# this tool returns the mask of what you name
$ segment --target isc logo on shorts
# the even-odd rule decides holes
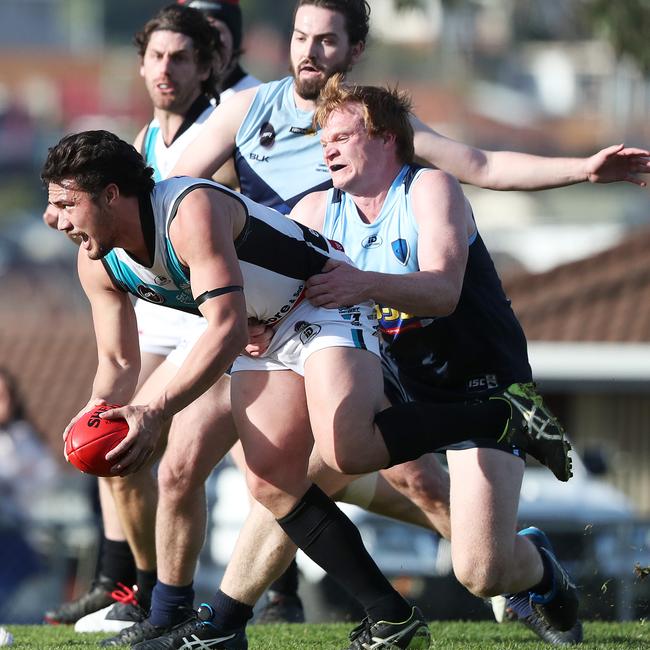
[[[467,389],[470,391],[477,391],[496,388],[498,387],[498,383],[496,375],[491,374],[479,377],[468,380],[467,385]]]

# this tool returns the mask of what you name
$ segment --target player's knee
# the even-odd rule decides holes
[[[110,487],[111,493],[118,499],[123,495],[128,495],[134,492],[155,489],[155,480],[149,472],[143,472],[141,471],[121,477],[116,476],[110,477],[104,477]]]
[[[203,477],[197,476],[192,463],[180,462],[163,458],[159,466],[158,473],[158,484],[161,498],[166,498],[181,499],[188,495],[193,493],[196,489],[203,489],[204,482]]]
[[[423,467],[419,467],[406,473],[397,488],[409,497],[411,501],[422,506],[425,510],[430,511],[442,508],[448,508],[449,502],[449,482],[448,477],[442,468],[438,466],[441,472],[433,472]]]
[[[352,475],[357,474],[364,474],[375,469],[368,466],[367,458],[354,442],[354,438],[347,438],[341,437],[329,445],[319,445],[318,451],[324,463],[332,469],[340,473]]]
[[[271,480],[267,480],[249,471],[247,474],[247,486],[252,497],[258,502],[272,512],[277,512],[282,509],[281,503],[285,500],[286,494],[283,490],[277,487]]]
[[[327,466],[336,471],[343,474],[353,475],[358,474],[365,474],[368,470],[367,465],[360,459],[356,458],[353,454],[349,454],[339,451],[338,453],[326,454],[323,459]]]
[[[454,560],[454,573],[459,582],[472,594],[481,598],[487,598],[504,593],[508,589],[507,576],[507,565],[492,561],[483,561],[471,555],[459,561]]]

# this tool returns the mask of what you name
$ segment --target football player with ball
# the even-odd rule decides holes
[[[302,298],[306,282],[334,262],[348,259],[322,235],[211,181],[178,176],[154,185],[151,171],[134,148],[107,131],[90,131],[67,136],[49,151],[42,173],[60,230],[79,239],[78,270],[82,286],[91,303],[99,361],[89,404],[127,403],[135,390],[140,362],[135,314],[128,294],[152,297],[172,308],[204,315],[208,325],[170,382],[146,404],[124,406],[101,413],[100,418],[124,417],[130,427],[127,436],[107,456],[116,475],[138,468],[153,452],[166,422],[208,390],[232,366],[231,394],[234,420],[246,457],[248,486],[254,498],[267,508],[290,539],[360,602],[372,622],[388,622],[374,633],[401,639],[399,647],[427,647],[428,629],[418,609],[409,605],[387,581],[365,549],[356,528],[331,499],[308,478],[307,470],[313,446],[330,469],[345,474],[361,474],[400,463],[464,440],[479,417],[484,437],[515,445],[545,462],[567,451],[561,435],[538,438],[506,399],[482,402],[465,418],[453,408],[425,405],[415,411],[407,404],[389,406],[384,394],[373,302],[364,302],[342,308],[315,307]],[[260,358],[244,355],[249,317],[274,326],[269,349]],[[228,603],[243,623],[250,616],[248,607],[218,591],[216,606]],[[195,624],[205,640],[225,632],[210,615]],[[234,630],[232,648],[245,647],[245,636]],[[404,446],[404,426],[409,432],[409,445]]]

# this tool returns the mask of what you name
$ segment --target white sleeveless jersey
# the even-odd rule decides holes
[[[145,232],[152,231],[147,245],[153,252],[153,264],[148,267],[137,262],[123,249],[115,248],[103,258],[104,266],[117,287],[153,303],[192,313],[199,314],[190,287],[189,269],[182,265],[169,238],[169,227],[176,215],[180,202],[191,190],[207,187],[236,198],[244,207],[247,217],[246,225],[234,243],[244,279],[244,290],[248,315],[266,324],[278,323],[302,298],[305,281],[312,275],[320,272],[329,257],[349,261],[347,257],[320,234],[215,182],[187,177],[174,177],[156,184],[150,196],[140,201],[140,214]]]
[[[145,134],[141,153],[147,162],[154,170],[154,179],[157,183],[167,177],[189,144],[197,137],[205,122],[214,110],[214,106],[210,104],[204,109],[193,123],[178,137],[168,146],[164,143],[159,123],[155,118],[151,121]]]

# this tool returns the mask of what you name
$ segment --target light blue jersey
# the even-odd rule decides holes
[[[410,205],[409,186],[426,170],[414,168],[404,165],[392,183],[379,215],[372,223],[366,223],[360,218],[355,204],[351,197],[345,193],[334,189],[330,190],[322,232],[328,237],[343,244],[346,251],[350,248],[349,256],[359,268],[385,273],[400,274],[418,271],[417,249],[418,227]]]
[[[263,84],[259,87],[251,105],[236,135],[235,164],[241,192],[259,203],[273,207],[286,215],[306,193],[331,188],[331,178],[325,163],[318,133],[312,129],[313,112],[301,111],[296,107],[293,92],[293,77]]]
[[[323,228],[325,236],[341,243],[349,256],[358,268],[392,274],[400,274],[420,271],[417,256],[418,226],[412,210],[409,190],[413,182],[427,170],[404,165],[393,182],[378,216],[372,223],[365,223],[359,216],[355,203],[349,195],[336,189],[330,190]],[[382,307],[380,321],[383,331],[390,334],[416,327],[422,327],[432,323],[432,318],[416,318],[387,307]]]
[[[488,391],[518,381],[531,381],[531,372],[528,364],[525,337],[505,295],[490,256],[479,234],[475,232],[469,241],[469,254],[460,298],[454,313],[444,317],[406,314],[387,305],[380,305],[379,319],[385,373],[396,377],[395,385],[418,399],[455,398],[476,392]],[[348,255],[358,267],[364,270],[394,274],[412,273],[420,270],[418,260],[418,226],[411,203],[411,189],[414,183],[429,171],[413,165],[404,165],[392,183],[379,216],[371,225],[362,221],[352,198],[344,192],[334,189],[328,192],[326,213],[322,232],[328,238],[340,242]]]

